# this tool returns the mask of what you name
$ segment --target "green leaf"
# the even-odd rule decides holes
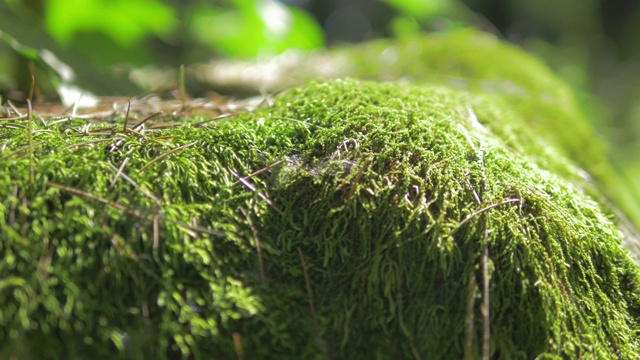
[[[193,20],[191,26],[192,33],[202,42],[232,57],[243,58],[255,57],[260,53],[276,54],[290,48],[309,49],[317,48],[324,45],[323,33],[319,25],[304,11],[287,7],[272,0],[260,0],[256,1],[242,0],[236,0],[237,9],[222,11],[210,10],[198,13]]]
[[[53,37],[61,43],[66,44],[70,43],[77,32],[96,31],[103,33],[116,43],[122,46],[131,46],[150,34],[161,35],[166,34],[176,26],[176,20],[172,8],[156,0],[117,0],[113,1],[93,0],[51,0],[46,3],[46,10],[45,19],[47,28]]]

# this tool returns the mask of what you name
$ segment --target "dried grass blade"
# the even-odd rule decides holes
[[[116,185],[115,184],[122,173],[124,169],[124,168],[130,159],[129,157],[126,157],[121,164],[117,169],[116,174],[115,174],[109,187],[109,189],[114,189],[112,188]],[[110,164],[110,166],[112,166],[113,167],[114,166]]]
[[[33,128],[32,109],[31,98],[27,100],[28,110],[27,120],[28,122],[28,140],[29,162],[29,180],[31,185],[33,185],[35,176],[34,171],[34,167],[33,144]],[[33,90],[35,79],[32,74],[32,85],[30,93],[30,98],[33,94]]]
[[[39,142],[31,144],[31,146],[26,146],[12,152],[1,158],[0,157],[0,161],[3,161],[8,159],[19,154],[34,148],[40,145],[44,144],[44,141],[40,142]]]
[[[196,144],[197,142],[195,141],[181,146],[180,146],[165,153],[160,155],[152,160],[141,168],[139,171],[142,172],[147,168],[154,163],[159,161],[169,156],[174,153],[192,146]]]
[[[162,203],[160,199],[156,196],[147,190],[143,187],[140,186],[132,179],[123,172],[120,171],[120,168],[117,168],[113,165],[110,163],[110,167],[118,173],[119,171],[121,177],[128,182],[135,188],[139,190],[146,196],[155,202],[158,206],[162,205]],[[124,167],[123,163],[122,165],[121,163],[121,168]],[[115,183],[115,179],[114,177],[114,181]]]
[[[131,104],[131,100],[129,99],[127,99],[128,103],[126,114],[124,119],[123,128],[123,132],[126,133],[127,131],[127,125],[129,117]]]
[[[460,222],[459,227],[463,227],[462,226],[473,218],[487,211],[497,207],[505,204],[510,203],[520,202],[520,198],[510,198],[497,203],[493,204],[479,210],[471,214],[464,219]]]
[[[148,121],[162,114],[162,112],[157,112],[153,114],[144,119],[137,124],[132,128],[134,130],[138,128]],[[130,128],[129,130],[131,130]]]
[[[92,140],[80,143],[70,145],[64,148],[63,149],[63,150],[67,150],[72,149],[78,147],[90,145],[98,143],[107,142],[114,140],[114,139],[108,138],[106,139],[100,139]],[[117,140],[122,140],[122,138],[115,138],[116,141]]]
[[[251,219],[250,215],[243,209],[239,209],[242,213],[247,221],[252,232],[255,244],[256,251],[258,256],[259,269],[260,275],[260,279],[263,283],[265,280],[265,275],[263,262],[261,250],[261,243],[259,237],[258,232]]]
[[[482,360],[490,360],[490,344],[491,346],[490,337],[490,302],[489,269],[488,261],[489,261],[488,243],[487,239],[490,230],[486,227],[483,239],[483,250],[481,259],[482,277],[482,281],[483,281],[481,313],[483,318],[483,328],[482,351]]]
[[[285,162],[287,160],[281,160],[274,163],[256,171],[242,178],[245,179],[245,180],[263,173],[272,169]]]
[[[229,168],[226,169],[233,174],[239,181],[241,183],[250,190],[255,193],[270,206],[275,209],[278,213],[282,214],[281,210],[277,208],[267,196],[257,190],[255,186],[248,180],[242,177],[236,172],[233,170]]]
[[[309,300],[309,305],[311,314],[314,320],[316,317],[316,313],[315,304],[313,299],[313,295],[311,287],[310,280],[308,275],[306,263],[302,250],[299,248],[297,248],[299,255],[303,271],[307,293]]]
[[[464,328],[464,360],[473,360],[473,341],[474,319],[474,306],[477,288],[477,284],[475,279],[475,275],[472,269],[469,273],[468,285],[467,287],[466,310]]]
[[[81,190],[52,182],[47,183],[47,187],[52,187],[57,188],[75,195],[81,196],[91,200],[93,200],[112,207],[116,209],[141,219],[147,219],[147,217],[143,215],[139,212],[131,209],[120,203],[114,202]]]

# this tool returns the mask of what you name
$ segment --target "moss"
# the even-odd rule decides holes
[[[558,79],[539,61],[487,34],[465,30],[446,34],[428,35],[415,35],[393,40],[380,40],[354,46],[340,47],[290,59],[288,54],[267,63],[245,64],[245,71],[239,71],[235,62],[236,71],[220,74],[225,68],[220,69],[215,73],[235,86],[256,87],[260,90],[268,89],[277,90],[290,86],[298,86],[315,79],[352,77],[380,81],[392,81],[403,80],[420,84],[442,84],[477,94],[496,95],[527,116],[528,125],[549,142],[566,150],[568,154],[586,164],[601,161],[603,144],[596,140],[588,123],[580,112],[569,86]]]
[[[380,81],[402,81],[420,84],[440,84],[504,103],[524,118],[530,131],[548,146],[553,146],[560,154],[569,158],[587,173],[597,186],[600,193],[623,212],[636,227],[640,227],[640,208],[629,194],[629,187],[611,166],[604,143],[593,130],[578,106],[570,87],[555,76],[538,60],[490,35],[467,30],[443,34],[415,35],[393,40],[379,40],[354,46],[348,46],[300,55],[285,54],[270,61],[255,63],[219,62],[212,67],[200,67],[201,78],[213,74],[210,80],[214,85],[263,91],[267,89],[275,91],[288,87],[301,85],[311,80],[351,77]]]
[[[480,258],[485,241],[490,254],[491,338],[493,355],[503,358],[529,358],[544,354],[565,357],[637,356],[640,313],[638,271],[621,247],[617,229],[580,187],[580,178],[564,158],[530,136],[523,118],[498,102],[441,87],[381,84],[355,81],[338,81],[295,89],[280,97],[274,107],[202,128],[186,125],[160,133],[169,140],[133,137],[82,146],[100,136],[71,137],[72,128],[52,127],[36,135],[34,179],[29,181],[29,155],[11,153],[28,143],[25,130],[2,129],[6,145],[2,163],[2,279],[1,342],[6,351],[32,357],[110,357],[119,352],[127,357],[171,357],[175,354],[230,358],[241,350],[247,358],[299,358],[303,357],[372,358],[410,357],[461,358],[466,300],[473,300],[475,353],[480,353],[480,290],[469,291],[469,278],[481,284]],[[246,187],[235,178],[280,162],[269,171],[248,179]],[[175,147],[192,144],[177,152],[140,170],[153,159]],[[125,172],[131,180],[115,179],[117,168],[128,157]]]
[[[0,357],[39,358],[318,358],[355,359],[480,357],[484,337],[489,337],[493,358],[637,358],[640,354],[640,272],[621,245],[620,232],[595,195],[597,191],[561,148],[541,139],[531,131],[530,116],[506,98],[440,85],[413,85],[341,80],[298,87],[280,95],[273,106],[202,126],[187,118],[181,126],[140,135],[118,133],[106,125],[90,128],[82,119],[46,125],[35,121],[31,151],[26,124],[20,121],[0,126],[0,257]],[[489,314],[491,333],[485,332],[483,314]]]

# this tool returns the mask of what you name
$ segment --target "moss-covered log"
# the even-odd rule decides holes
[[[0,356],[26,358],[172,358],[317,359],[478,358],[486,351],[494,358],[635,358],[640,356],[640,273],[621,243],[620,231],[599,198],[599,191],[567,155],[566,149],[531,132],[531,108],[518,108],[509,98],[444,86],[338,80],[305,85],[280,95],[273,106],[214,122],[183,118],[184,125],[145,134],[118,132],[104,124],[102,132],[83,132],[84,119],[53,123],[15,121],[0,126],[0,300]]]

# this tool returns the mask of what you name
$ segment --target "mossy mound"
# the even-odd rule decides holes
[[[216,86],[258,90],[279,90],[292,86],[300,86],[312,80],[351,77],[379,81],[405,81],[417,84],[440,84],[477,95],[495,97],[516,112],[521,114],[530,130],[561,154],[571,159],[593,179],[602,194],[626,215],[636,227],[640,227],[640,205],[634,202],[629,187],[616,174],[607,156],[604,143],[594,132],[579,107],[569,86],[560,80],[538,60],[488,34],[464,30],[445,34],[415,35],[392,40],[385,39],[327,50],[301,54],[286,53],[269,61],[251,62],[224,61],[194,69],[196,73]],[[640,252],[640,244],[630,244]]]
[[[202,126],[189,124],[140,136],[103,130],[87,133],[82,120],[45,125],[36,121],[31,155],[27,129],[19,125],[0,128],[0,141],[4,144],[0,164],[0,301],[0,355],[24,358],[214,358],[459,359],[464,355],[477,357],[488,339],[493,358],[637,358],[640,354],[640,273],[623,247],[618,229],[589,195],[589,184],[561,154],[529,133],[526,117],[495,97],[474,95],[444,87],[378,83],[350,80],[311,84],[280,96],[272,107]],[[484,314],[489,314],[491,332],[486,332]]]
[[[301,54],[284,54],[270,61],[250,62],[223,61],[210,68],[199,69],[205,74],[209,74],[214,84],[236,88],[277,91],[287,87],[298,86],[314,80],[350,77],[378,81],[406,81],[417,84],[442,84],[476,94],[496,95],[512,107],[528,115],[526,121],[532,130],[551,144],[561,147],[566,154],[589,168],[589,173],[601,172],[594,165],[603,162],[603,143],[595,138],[592,130],[577,105],[570,87],[555,76],[538,60],[488,34],[467,30],[448,33],[408,36],[397,39],[383,39],[360,44]]]

